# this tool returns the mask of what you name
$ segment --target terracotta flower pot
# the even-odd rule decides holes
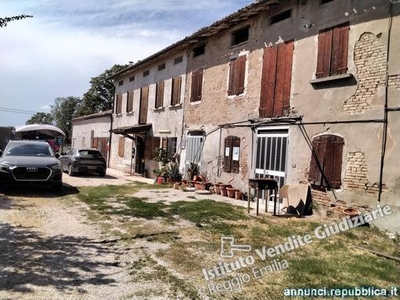
[[[230,198],[235,198],[235,195],[236,189],[231,187],[227,187],[226,189],[227,193],[227,196]]]
[[[243,194],[240,190],[236,190],[235,193],[235,199],[240,200],[242,200]]]

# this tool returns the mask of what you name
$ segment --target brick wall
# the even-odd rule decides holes
[[[391,75],[393,76],[389,76],[388,83],[389,86],[393,87],[397,90],[400,90],[400,75]]]
[[[350,98],[346,100],[343,106],[344,111],[351,114],[360,114],[364,113],[369,109],[378,87],[385,84],[386,66],[386,56],[387,52],[385,46],[378,36],[371,33],[364,33],[356,43],[354,51],[354,62],[357,69],[356,78],[358,82],[358,86],[354,95]]]
[[[360,189],[364,190],[368,184],[367,176],[368,172],[367,163],[365,158],[365,154],[359,151],[355,152],[350,152],[347,156],[346,173],[343,181],[346,187],[352,189]]]

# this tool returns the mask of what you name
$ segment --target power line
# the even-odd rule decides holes
[[[4,107],[0,107],[0,111],[7,112],[15,113],[26,114],[32,115],[38,113],[40,112],[34,111],[24,110],[20,109],[8,108]]]

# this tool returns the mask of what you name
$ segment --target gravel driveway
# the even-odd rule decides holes
[[[138,288],[131,280],[127,266],[132,255],[132,248],[103,241],[112,238],[104,233],[98,225],[88,221],[84,204],[75,200],[73,196],[78,190],[74,186],[112,184],[122,184],[129,181],[123,176],[118,176],[110,172],[103,178],[94,176],[84,177],[71,177],[64,173],[64,195],[62,199],[47,191],[34,190],[18,191],[0,195],[0,299],[134,299],[129,296]]]

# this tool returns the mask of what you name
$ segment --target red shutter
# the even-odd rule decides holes
[[[264,51],[262,78],[261,90],[260,109],[259,108],[260,113],[260,117],[269,117],[273,115],[273,111],[275,90],[276,73],[276,69],[277,47],[267,47]]]
[[[142,87],[141,90],[140,110],[139,117],[139,124],[146,124],[147,122],[148,103],[149,86],[146,87]]]
[[[283,93],[282,110],[281,115],[289,115],[290,109],[291,84],[292,73],[293,51],[294,47],[294,43],[295,42],[291,41],[284,44],[285,57],[286,59],[285,64],[284,73],[282,77],[284,81],[283,88]]]
[[[316,78],[328,77],[330,74],[331,57],[332,41],[332,32],[333,31],[329,30],[328,31],[324,31],[320,32],[318,40],[318,52],[317,65]]]

